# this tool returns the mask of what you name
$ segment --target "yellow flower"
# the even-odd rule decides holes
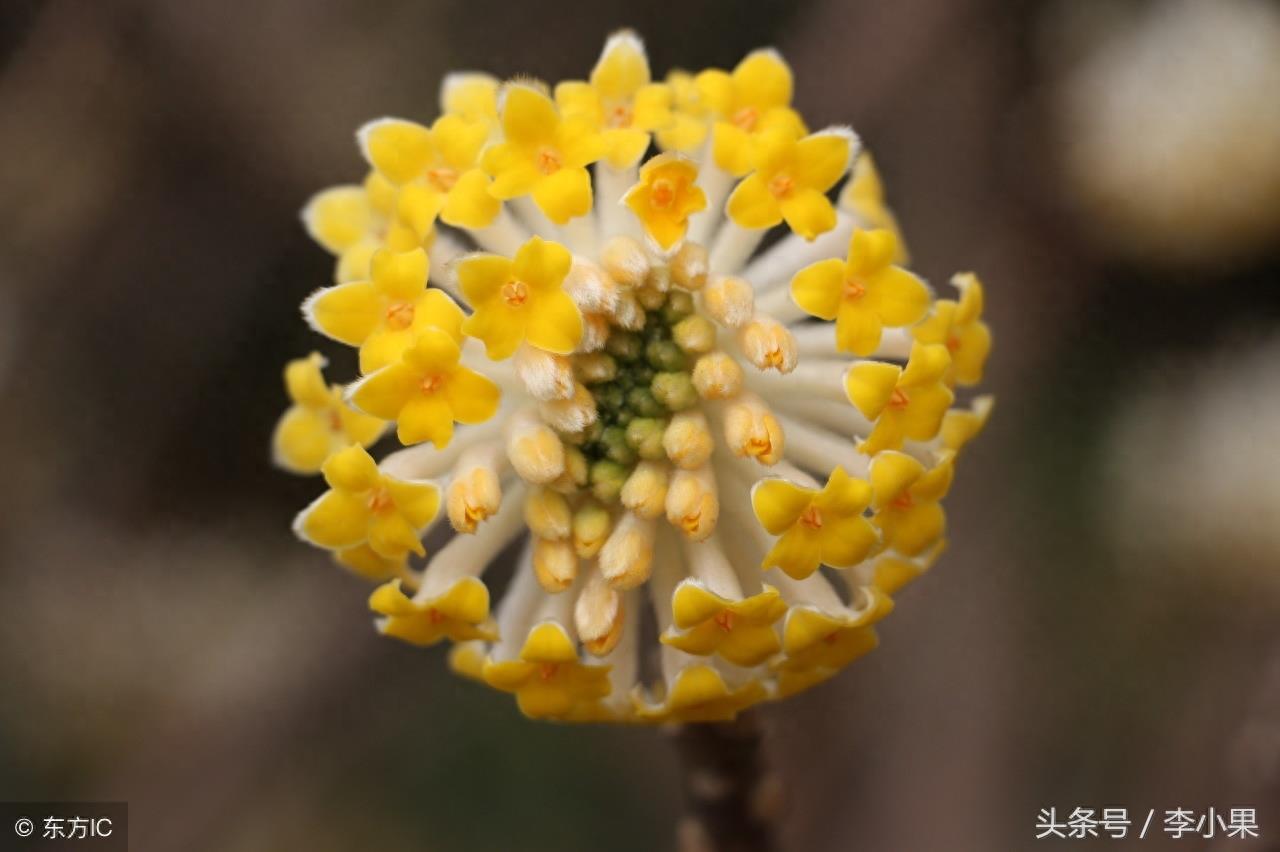
[[[770,228],[785,221],[792,231],[809,240],[833,228],[836,222],[835,208],[825,194],[847,171],[855,143],[852,132],[843,128],[829,128],[798,140],[786,132],[775,132],[764,135],[755,147],[751,164],[754,171],[737,185],[727,202],[726,212],[737,225],[750,229]]]
[[[941,538],[917,557],[907,558],[892,551],[878,556],[873,562],[871,580],[875,587],[888,595],[893,595],[930,569],[946,548],[946,540]]]
[[[562,286],[572,264],[572,255],[561,245],[534,236],[520,248],[513,259],[479,253],[466,258],[457,265],[458,282],[464,296],[475,311],[462,325],[464,332],[483,341],[489,358],[500,360],[511,356],[526,339],[532,346],[560,355],[571,354],[581,339],[583,331],[582,314]]]
[[[490,192],[491,180],[479,167],[479,154],[489,135],[489,126],[479,122],[469,122],[456,115],[445,114],[429,128],[406,120],[383,119],[366,124],[358,134],[366,157],[372,166],[391,183],[399,188],[396,211],[400,220],[418,234],[428,234],[437,215],[449,225],[466,228],[482,228],[492,224],[502,205]]]
[[[276,464],[289,471],[302,474],[316,474],[329,456],[353,443],[368,447],[380,437],[387,425],[383,421],[354,410],[342,400],[342,388],[325,384],[321,370],[326,361],[319,353],[312,353],[309,357],[290,361],[284,371],[286,389],[293,404],[279,420],[273,436],[273,453]]]
[[[630,167],[638,161],[650,144],[650,133],[670,122],[671,91],[664,84],[652,82],[647,58],[641,40],[631,31],[623,31],[609,37],[588,82],[570,81],[559,83],[555,89],[555,99],[564,117],[584,118],[600,131],[604,141],[606,162],[617,170]]]
[[[655,136],[661,148],[689,153],[697,152],[706,139],[712,117],[711,109],[704,99],[694,76],[686,71],[673,70],[669,72],[665,81],[672,94],[672,109],[671,120],[667,125],[656,130]]]
[[[958,451],[968,444],[984,429],[994,406],[994,397],[987,395],[974,398],[970,410],[958,409],[951,409],[944,415],[939,434],[940,443],[947,449]]]
[[[833,258],[819,261],[802,269],[791,281],[792,298],[800,308],[819,319],[836,321],[836,345],[841,350],[864,356],[872,354],[879,345],[883,328],[907,326],[919,321],[928,309],[930,301],[929,289],[916,276],[892,263],[897,253],[897,240],[889,230],[854,230],[846,261]]]
[[[604,156],[607,143],[586,117],[562,118],[552,100],[541,90],[525,83],[511,83],[505,87],[501,113],[503,141],[487,148],[482,157],[483,169],[495,178],[490,191],[495,197],[504,200],[531,194],[536,204],[553,223],[562,224],[590,212],[593,200],[591,178],[585,167]]]
[[[553,621],[544,621],[530,631],[517,659],[508,661],[486,661],[482,672],[485,682],[494,687],[515,694],[520,711],[532,718],[567,718],[583,705],[590,705],[609,694],[608,666],[583,664],[575,644],[561,625]]]
[[[875,546],[878,538],[871,524],[862,514],[871,501],[871,487],[865,482],[850,476],[837,465],[821,491],[803,487],[781,478],[764,478],[752,488],[752,507],[764,530],[780,538],[765,557],[762,568],[779,567],[788,575],[799,580],[809,576],[823,563],[840,568],[850,567],[864,560]]]
[[[364,544],[338,551],[334,555],[336,562],[358,576],[373,582],[381,582],[397,577],[408,576],[407,553],[392,557],[384,557],[372,549],[368,544]]]
[[[496,412],[501,395],[498,386],[488,378],[459,364],[461,350],[456,339],[447,332],[436,328],[426,328],[420,334],[416,342],[403,353],[399,362],[383,367],[361,380],[350,389],[350,399],[361,410],[397,422],[397,436],[405,445],[429,441],[442,449],[451,440],[455,421],[467,424],[485,422]]]
[[[301,217],[305,227],[314,240],[339,259],[335,269],[335,282],[341,283],[368,278],[371,256],[378,250],[384,248],[399,252],[429,247],[434,237],[433,229],[417,234],[394,217],[396,201],[396,188],[376,172],[370,172],[362,185],[345,185],[329,188],[312,197],[302,211]]]
[[[764,700],[768,694],[764,686],[753,678],[736,687],[731,687],[719,672],[707,664],[694,664],[684,668],[675,677],[670,687],[658,702],[648,702],[638,695],[635,702],[637,713],[650,722],[669,721],[690,722],[721,721],[732,719],[742,710]]]
[[[955,396],[943,381],[951,362],[945,345],[915,342],[905,368],[891,363],[872,361],[857,361],[845,374],[845,389],[847,397],[862,414],[875,423],[871,433],[858,447],[864,454],[873,455],[883,450],[900,448],[906,439],[928,441],[938,434],[943,417]]]
[[[462,310],[442,291],[426,288],[428,263],[426,254],[421,248],[401,254],[381,250],[374,255],[370,266],[371,280],[353,282],[322,289],[311,295],[302,306],[304,315],[316,330],[336,340],[360,348],[360,370],[366,374],[396,361],[425,328],[442,328],[461,341]]]
[[[759,665],[779,650],[781,646],[774,624],[787,612],[787,605],[774,588],[766,585],[761,593],[739,600],[731,600],[714,593],[696,580],[686,579],[678,585],[672,597],[673,625],[661,637],[662,642],[691,654],[706,656],[716,653],[732,664],[747,667]]]
[[[377,621],[380,633],[420,646],[432,645],[446,638],[456,642],[479,640],[494,641],[497,637],[496,625],[489,616],[489,592],[483,582],[473,577],[462,577],[439,595],[422,600],[407,597],[401,590],[401,581],[397,578],[377,588],[369,598],[370,609],[384,617]]]
[[[974,385],[981,382],[984,366],[991,347],[991,335],[987,326],[981,319],[983,304],[983,288],[978,278],[970,272],[953,276],[952,283],[960,292],[960,300],[938,300],[930,317],[912,329],[915,339],[924,343],[936,343],[946,345],[952,360],[946,379],[949,384]]]
[[[933,468],[926,469],[919,460],[898,452],[889,451],[878,454],[872,461],[870,474],[873,496],[874,522],[881,532],[885,547],[907,556],[917,556],[940,540],[945,529],[945,515],[939,502],[949,490],[954,474],[954,453],[944,452]]]
[[[621,198],[638,218],[650,238],[665,251],[670,251],[683,241],[687,232],[689,215],[707,208],[706,194],[696,184],[698,169],[692,161],[680,155],[668,153],[656,156],[647,161],[640,171],[640,181]]]
[[[713,128],[712,154],[716,164],[731,175],[741,176],[750,171],[756,158],[756,146],[764,135],[775,132],[792,139],[802,136],[806,131],[800,116],[790,107],[793,83],[791,69],[776,51],[765,49],[752,52],[739,63],[731,74],[714,68],[702,72],[695,78],[701,101],[719,117]]]
[[[849,179],[839,195],[839,206],[855,215],[860,225],[867,228],[887,230],[893,233],[896,240],[896,253],[892,261],[900,265],[906,265],[909,261],[909,255],[896,217],[886,204],[883,184],[871,154],[864,150],[856,157]]]
[[[399,479],[382,473],[367,452],[359,446],[352,446],[331,456],[323,467],[323,474],[330,489],[300,513],[294,521],[294,530],[303,539],[324,549],[343,550],[367,543],[374,552],[386,558],[396,558],[410,552],[425,555],[420,535],[430,521],[436,517],[440,503],[439,489],[434,483]]]

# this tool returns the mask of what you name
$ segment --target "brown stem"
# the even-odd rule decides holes
[[[677,829],[678,852],[777,852],[776,820],[780,806],[780,791],[777,776],[767,770],[763,752],[764,732],[758,715],[750,710],[731,722],[685,724],[676,729],[674,736],[681,761],[686,812]]]

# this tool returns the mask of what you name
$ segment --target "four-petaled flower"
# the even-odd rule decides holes
[[[846,261],[833,258],[819,261],[801,270],[791,282],[792,298],[799,307],[811,315],[824,320],[836,322],[836,344],[838,349],[862,356],[871,355],[880,343],[883,328],[907,326],[917,322],[925,315],[930,303],[930,294],[926,285],[910,272],[893,264],[898,252],[897,239],[890,230],[854,230]]]
[[[663,633],[660,641],[691,654],[706,656],[716,653],[734,665],[749,667],[758,665],[777,652],[781,646],[774,625],[789,609],[775,588],[768,585],[758,594],[739,600],[730,600],[709,590],[700,582],[690,578],[680,582],[672,597],[673,626]]]
[[[359,347],[360,370],[369,373],[396,361],[413,343],[422,331],[431,327],[443,329],[460,341],[463,313],[454,301],[439,289],[427,289],[428,259],[422,248],[403,253],[380,251],[374,254],[370,266],[370,280],[353,282],[322,289],[311,295],[303,304],[303,313],[316,330],[338,341]]]
[[[496,198],[505,200],[531,194],[538,207],[553,223],[562,224],[591,210],[593,197],[591,179],[586,167],[605,155],[606,142],[586,117],[562,117],[551,99],[542,91],[529,84],[514,83],[504,87],[501,117],[504,140],[486,149],[482,156],[482,166],[495,179],[490,191]]]
[[[557,354],[570,354],[578,344],[583,334],[582,314],[562,286],[572,264],[572,255],[561,245],[534,236],[520,248],[513,259],[477,253],[464,259],[457,266],[458,282],[464,296],[474,309],[474,313],[463,322],[462,331],[483,341],[489,358],[500,360],[511,356],[524,340],[535,347]]]
[[[822,563],[843,569],[861,562],[876,546],[878,539],[875,529],[862,513],[870,503],[872,494],[870,484],[850,476],[837,465],[821,490],[807,488],[781,478],[766,478],[759,481],[752,490],[752,507],[764,530],[780,538],[765,557],[762,569],[780,568],[789,576],[800,579],[810,576]]]
[[[939,502],[949,490],[954,474],[954,454],[949,451],[943,452],[932,468],[927,468],[917,459],[899,452],[887,451],[876,456],[871,464],[870,477],[873,495],[872,506],[874,511],[873,522],[880,530],[885,547],[911,557],[921,554],[940,540],[945,528],[945,514]]]
[[[293,403],[278,422],[273,438],[273,453],[276,464],[294,473],[311,474],[319,472],[325,460],[334,453],[354,443],[368,448],[382,435],[386,425],[384,421],[352,409],[342,398],[342,389],[336,385],[327,385],[321,372],[326,360],[317,352],[309,356],[289,362],[284,372],[286,390]]]
[[[830,677],[859,657],[874,649],[879,642],[873,625],[892,611],[894,602],[887,594],[874,587],[868,587],[864,590],[867,597],[857,609],[840,612],[824,612],[812,607],[795,607],[788,614],[783,626],[783,649],[785,653],[774,666],[780,674],[779,693],[784,697]]]
[[[415,343],[403,352],[399,361],[384,367],[360,380],[349,389],[350,400],[361,410],[397,423],[397,437],[405,445],[429,441],[441,449],[451,441],[454,421],[466,424],[481,423],[493,416],[500,401],[500,389],[492,380],[459,364],[461,350],[457,340],[448,332],[435,328],[427,328],[420,333]]]
[[[875,425],[866,439],[859,444],[859,451],[872,456],[884,450],[900,448],[905,440],[929,440],[938,433],[944,415],[955,397],[944,381],[951,360],[946,347],[940,344],[923,344],[916,342],[912,347],[906,366],[876,361],[857,361],[845,374],[845,389],[848,400]]]
[[[718,117],[713,129],[713,158],[720,168],[734,176],[741,176],[752,170],[758,142],[765,134],[776,132],[793,139],[807,132],[799,114],[791,108],[793,83],[791,69],[776,51],[766,49],[754,51],[745,57],[731,73],[716,68],[701,72],[695,79],[701,102]]]
[[[415,645],[428,646],[447,638],[457,642],[483,639],[489,642],[497,638],[496,625],[489,616],[489,593],[483,582],[474,577],[462,577],[438,595],[422,599],[408,597],[401,589],[401,580],[395,579],[374,590],[369,599],[370,609],[382,616],[376,623],[380,632]]]
[[[430,128],[406,120],[382,119],[363,126],[359,135],[366,158],[376,170],[399,189],[397,212],[399,219],[420,235],[429,232],[437,215],[450,226],[480,229],[492,224],[502,205],[490,192],[491,180],[479,167],[479,154],[489,135],[489,126],[447,114],[437,119]]]
[[[848,128],[829,128],[799,139],[786,132],[772,132],[764,135],[755,147],[752,163],[753,171],[737,185],[726,204],[726,213],[739,226],[750,229],[770,228],[785,221],[790,229],[808,241],[831,229],[836,225],[835,208],[825,194],[847,171],[857,141]]]
[[[897,241],[897,250],[893,261],[901,266],[909,263],[909,254],[896,217],[886,203],[884,186],[870,151],[862,150],[856,158],[849,179],[840,193],[839,206],[852,212],[862,227],[892,231]]]
[[[939,343],[945,345],[951,354],[952,362],[946,378],[947,383],[968,386],[980,383],[985,363],[991,347],[991,335],[988,327],[981,319],[983,304],[983,288],[977,276],[971,273],[963,273],[952,277],[952,285],[960,291],[960,300],[938,300],[931,315],[911,330],[915,339],[924,343]]]
[[[428,247],[434,238],[434,230],[418,234],[395,218],[396,187],[372,170],[361,185],[340,185],[323,190],[309,199],[301,214],[304,226],[314,240],[338,259],[333,280],[338,283],[368,279],[371,256],[378,250],[384,248],[399,252]]]
[[[366,543],[379,556],[397,558],[409,552],[425,556],[420,534],[438,513],[440,499],[439,488],[432,482],[399,479],[382,473],[366,451],[357,445],[333,454],[323,466],[322,472],[330,489],[301,512],[294,521],[294,530],[302,538],[320,547],[332,550],[345,550]]]
[[[621,199],[637,216],[649,237],[664,251],[671,251],[683,241],[687,232],[689,215],[707,208],[706,194],[695,184],[698,173],[696,165],[689,159],[678,154],[664,153],[649,159],[640,170],[640,180]]]
[[[616,170],[634,166],[650,145],[650,132],[671,122],[671,92],[666,85],[652,82],[647,57],[639,39],[634,33],[623,31],[612,36],[606,44],[588,81],[563,81],[555,87],[555,101],[565,118],[586,118],[599,130],[604,142],[604,161]]]
[[[584,705],[590,705],[609,694],[608,666],[583,664],[575,644],[561,624],[546,620],[530,631],[516,660],[487,660],[482,671],[483,680],[493,687],[515,694],[521,711],[532,718],[566,718]]]

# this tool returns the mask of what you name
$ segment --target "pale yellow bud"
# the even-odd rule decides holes
[[[743,279],[731,276],[719,276],[707,284],[702,293],[702,300],[705,311],[714,321],[728,328],[737,328],[748,322],[754,314],[754,294],[751,285]]]
[[[572,519],[572,533],[574,549],[578,556],[585,559],[595,557],[603,546],[612,526],[612,519],[608,510],[598,503],[588,501],[575,512]]]
[[[668,263],[673,283],[687,290],[699,290],[705,285],[709,267],[707,250],[701,245],[686,241]]]
[[[508,427],[507,440],[507,455],[517,473],[526,481],[536,484],[546,484],[556,479],[565,471],[565,447],[552,428],[542,421],[534,412],[527,410],[516,415]]]
[[[575,628],[586,649],[594,656],[603,657],[615,647],[621,637],[624,618],[624,608],[622,595],[606,581],[599,571],[595,571],[588,578],[575,604],[574,611]]]
[[[798,361],[796,342],[790,331],[775,319],[767,316],[758,315],[740,329],[737,336],[738,343],[744,355],[756,368],[763,371],[771,369],[784,374],[789,373],[795,369]]]
[[[649,274],[650,264],[648,254],[639,241],[627,236],[615,236],[606,242],[600,252],[601,265],[613,280],[624,287],[636,287],[642,285]]]
[[[542,401],[571,398],[574,388],[573,368],[570,359],[564,356],[553,354],[529,345],[523,345],[517,350],[514,360],[517,375],[531,396]]]
[[[566,540],[535,539],[532,556],[534,572],[539,583],[544,590],[552,594],[564,591],[572,584],[577,575],[578,567],[578,559],[570,542]]]
[[[743,377],[742,369],[732,357],[723,352],[711,352],[698,359],[692,373],[692,382],[700,397],[707,399],[733,399],[742,391]]]
[[[672,329],[673,340],[682,350],[689,353],[700,354],[708,352],[714,347],[716,338],[716,330],[714,325],[704,317],[697,315],[692,315],[678,322]]]
[[[771,465],[782,459],[785,443],[783,431],[773,414],[754,396],[751,400],[732,404],[726,411],[724,428],[726,443],[735,455],[755,458],[760,464]]]
[[[638,516],[647,519],[657,518],[664,513],[668,482],[668,468],[664,463],[655,461],[641,461],[635,467],[624,485],[620,495],[621,503]]]
[[[551,540],[562,540],[568,538],[571,531],[572,515],[568,502],[563,495],[547,487],[531,490],[525,502],[524,513],[526,524],[534,535],[540,538]]]
[[[447,489],[446,500],[447,515],[453,528],[460,533],[474,533],[478,525],[498,510],[502,497],[498,474],[491,468],[477,465],[454,476]]]
[[[699,410],[687,410],[675,414],[671,419],[663,435],[663,447],[668,457],[678,468],[691,469],[702,467],[710,457],[714,446],[712,434],[706,418]]]
[[[647,581],[652,570],[653,548],[656,530],[654,520],[643,519],[630,512],[624,512],[613,529],[600,552],[598,562],[605,579],[615,588],[624,590],[637,587]]]
[[[576,257],[569,273],[563,281],[563,288],[583,313],[596,313],[607,314],[613,311],[619,292],[618,284],[600,267],[595,264]]]
[[[565,433],[579,433],[597,420],[597,412],[594,397],[586,387],[576,382],[572,398],[546,401],[539,404],[539,411],[543,419],[556,430]]]
[[[719,515],[719,503],[715,479],[708,466],[695,471],[679,470],[672,477],[666,500],[666,519],[692,540],[699,541],[705,539],[714,531]]]

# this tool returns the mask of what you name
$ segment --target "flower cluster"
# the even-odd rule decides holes
[[[357,134],[370,171],[363,183],[322,191],[302,213],[311,235],[337,257],[335,282],[305,299],[303,315],[318,333],[357,349],[361,377],[341,388],[325,384],[318,354],[288,365],[285,381],[294,403],[276,431],[276,458],[291,472],[322,473],[328,487],[294,522],[297,534],[378,585],[368,600],[380,632],[420,646],[451,639],[456,671],[510,693],[528,716],[573,721],[723,720],[760,701],[781,698],[826,679],[876,645],[875,623],[891,610],[893,594],[932,565],[946,542],[942,507],[958,456],[990,415],[990,397],[956,398],[980,380],[991,339],[982,318],[983,287],[971,273],[955,277],[956,297],[943,300],[904,266],[908,257],[874,165],[848,127],[811,131],[791,105],[793,75],[774,50],[754,51],[735,68],[653,78],[640,40],[624,31],[610,38],[588,79],[555,85],[461,73],[444,80],[441,116],[429,125],[398,119],[374,120]],[[404,446],[376,463],[368,450],[386,430]],[[766,232],[780,226],[789,231],[761,250]]]

